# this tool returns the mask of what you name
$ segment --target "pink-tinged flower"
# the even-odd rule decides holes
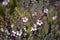
[[[52,19],[52,20],[56,20],[57,18],[57,16],[53,16]]]
[[[6,28],[5,32],[9,35],[11,34],[9,32]]]
[[[7,6],[8,4],[8,2],[6,1],[4,1],[2,2],[3,6]]]
[[[23,22],[27,22],[28,20],[28,18],[27,17],[23,17],[22,20]]]
[[[8,35],[11,35],[9,34],[11,33],[7,32]]]
[[[9,0],[5,0],[9,3],[11,1]]]
[[[2,2],[3,6],[7,6],[10,1],[11,0],[5,0]]]
[[[32,27],[37,28],[37,25],[35,24],[32,25],[34,26]]]
[[[43,24],[42,20],[37,20],[37,25],[41,26]]]
[[[7,33],[8,31],[6,28],[5,32]]]

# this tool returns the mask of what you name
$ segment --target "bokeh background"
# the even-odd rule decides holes
[[[60,0],[8,0],[10,1],[6,0],[5,0],[7,3],[7,5],[3,4],[4,0],[0,0],[0,40],[60,40]],[[6,27],[9,26],[10,26],[13,25],[15,26],[12,28],[12,30],[16,31],[18,26],[19,30],[20,29],[27,27],[26,32],[26,34],[29,36],[25,37],[19,36],[16,37],[16,36],[13,38],[11,38],[7,39],[7,35],[8,36],[6,32],[4,31],[9,28]],[[40,19],[42,14],[43,14],[43,9],[46,8],[48,9],[48,13],[47,16],[40,20],[44,21],[43,22],[43,25],[38,27],[38,30],[34,33],[36,34],[32,34],[32,32],[30,31],[33,24],[33,22],[34,24],[36,19]],[[28,17],[28,21],[24,23],[24,21],[23,23],[21,19],[24,17],[26,17],[24,16]],[[36,17],[32,17],[32,15],[35,11],[37,14],[36,13],[37,16]],[[57,16],[57,19],[55,20],[52,19],[53,16]],[[11,30],[11,29],[10,29],[10,30]]]

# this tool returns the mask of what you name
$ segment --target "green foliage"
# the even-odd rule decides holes
[[[8,6],[9,10],[10,9],[9,13],[12,14],[13,13],[16,6],[17,6],[16,3],[17,3],[16,0],[10,0],[10,2]]]
[[[3,17],[4,17],[5,13],[5,9],[0,3],[0,16]]]
[[[9,12],[10,15],[9,16],[10,16],[10,19],[8,19],[9,21],[8,24],[14,24],[15,25],[16,24],[17,25],[17,24],[20,24],[17,22],[18,20],[16,19],[16,16],[18,16],[20,19],[19,19],[19,22],[22,17],[27,16],[30,19],[32,20],[31,15],[32,15],[32,13],[34,12],[33,8],[30,9],[30,12],[28,12],[25,10],[22,11],[22,10],[19,10],[20,9],[23,8],[21,5],[23,4],[22,4],[19,6],[20,3],[19,4],[17,4],[18,1],[20,1],[20,0],[10,0],[10,3],[8,4]],[[52,25],[53,25],[52,27],[56,24],[56,21],[53,21],[51,20],[51,16],[49,11],[49,14],[47,15],[47,17],[43,18],[43,22],[44,22],[43,26],[40,27],[39,31],[37,31],[37,35],[39,36],[40,34],[42,38],[42,40],[45,40],[44,38],[46,38],[46,40],[51,40],[51,38],[50,35],[47,35],[46,37],[44,37],[48,33],[48,24],[47,23],[46,20],[48,20],[49,22],[52,22]],[[31,23],[30,23],[31,21],[28,21],[27,23],[24,23],[22,26],[23,27],[23,25],[26,25],[28,28],[26,32],[30,36],[31,32],[30,29],[31,29]],[[0,16],[4,17],[5,14],[5,8],[0,4]],[[58,9],[58,20],[60,20],[59,16],[60,17],[60,8]],[[53,30],[52,35],[54,36],[52,38],[55,38],[55,36],[56,34],[55,34],[55,30]],[[40,11],[38,12],[38,16],[40,16],[40,14],[39,13],[41,13],[42,14],[42,12]],[[13,30],[16,30],[16,26],[14,26]],[[21,0],[21,2],[24,2],[25,0]],[[5,33],[5,36],[6,36],[6,33]],[[36,39],[36,38],[33,38],[33,39]],[[14,13],[14,16],[13,13]],[[0,23],[2,24],[1,22]],[[52,14],[53,15],[53,13]],[[16,14],[16,16],[15,15]],[[17,15],[17,14],[19,14]],[[21,6],[21,7],[20,6]],[[49,10],[50,11],[50,10]],[[15,13],[14,13],[15,12]],[[19,15],[19,16],[18,15]],[[2,20],[1,20],[2,21]],[[54,40],[54,39],[53,39]]]
[[[60,6],[58,9],[58,15],[57,13],[58,19],[59,22],[60,20]]]

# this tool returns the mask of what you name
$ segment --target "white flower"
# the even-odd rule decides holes
[[[21,36],[22,34],[22,32],[18,32],[17,30],[16,34],[17,32],[17,36]]]
[[[33,27],[37,28],[37,25],[35,24],[33,24]]]
[[[11,26],[13,29],[14,25],[14,24],[12,24]]]
[[[6,32],[8,32],[7,28],[5,31]]]
[[[23,22],[27,22],[28,20],[28,18],[27,17],[23,17],[22,20]]]
[[[31,15],[33,16],[37,16],[37,12],[35,12]]]
[[[44,13],[47,13],[48,15],[48,9],[46,9],[48,8],[44,9]]]
[[[16,33],[13,29],[12,32],[13,34],[11,35],[15,36]]]
[[[4,1],[2,2],[3,6],[7,6],[8,4],[8,2],[6,1]]]
[[[53,16],[52,19],[52,20],[56,20],[57,18],[57,16]]]
[[[18,36],[19,34],[18,30],[17,32],[16,32]]]
[[[36,31],[37,29],[38,28],[31,27],[31,31]]]
[[[35,24],[33,24],[33,28],[32,26],[31,31],[36,31],[37,29],[37,25]]]
[[[23,29],[26,31],[26,28]]]
[[[3,33],[4,31],[4,29],[2,28],[0,29]]]
[[[41,20],[37,20],[37,25],[41,26],[43,23]]]
[[[10,34],[6,28],[5,32],[9,35],[10,35]]]
[[[16,34],[16,33],[13,29],[12,33]]]

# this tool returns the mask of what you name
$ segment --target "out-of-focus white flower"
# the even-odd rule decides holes
[[[8,2],[6,1],[4,1],[2,2],[3,6],[7,6],[8,4]]]
[[[22,35],[22,31],[20,31],[20,37]]]
[[[37,12],[35,12],[31,15],[33,16],[37,16]]]
[[[41,26],[43,24],[42,20],[37,20],[37,25]]]
[[[11,1],[9,0],[5,0],[9,3]]]
[[[33,24],[33,28],[32,26],[31,31],[36,31],[37,29],[37,25],[35,24]]]
[[[12,33],[16,34],[16,33],[13,29]]]
[[[32,27],[37,28],[37,25],[35,24],[32,25],[34,26]]]
[[[15,36],[16,34],[16,33],[13,29],[12,32],[13,34],[11,35]]]
[[[10,34],[6,28],[5,32],[9,35],[10,35]]]
[[[18,30],[17,32],[16,32],[18,36],[19,34]]]
[[[16,34],[17,32],[17,36],[21,36],[22,34],[22,32],[18,32],[17,30]]]
[[[12,24],[11,26],[13,29],[14,25],[14,24]]]
[[[36,31],[37,29],[38,28],[31,27],[31,31]]]
[[[23,29],[26,31],[26,28]]]
[[[7,32],[8,35],[11,35],[9,34],[11,33]]]
[[[43,12],[48,14],[48,9],[46,7],[44,10],[45,11]]]
[[[52,19],[52,20],[56,20],[57,18],[57,16],[53,16]]]
[[[3,33],[4,31],[4,29],[2,28],[0,29]]]
[[[8,32],[7,28],[5,31],[6,32]]]
[[[28,18],[27,17],[23,17],[22,20],[23,22],[27,22],[28,20]]]

